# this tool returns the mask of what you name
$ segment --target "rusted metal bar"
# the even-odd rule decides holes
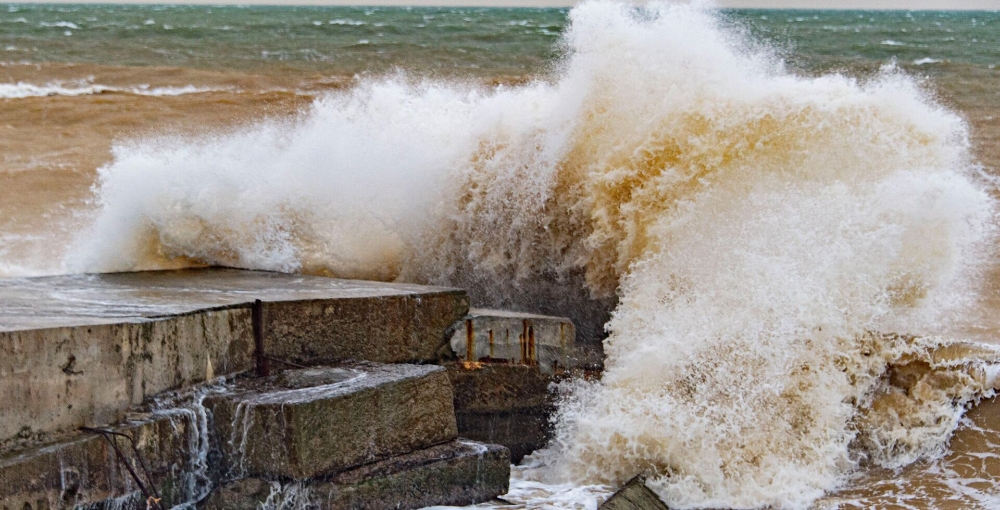
[[[86,427],[80,427],[80,430],[101,435],[107,441],[114,451],[119,462],[123,464],[147,500],[147,506],[156,510],[163,510],[162,500],[149,473],[148,469],[140,454],[137,446],[133,438],[129,435],[108,430]],[[149,488],[144,484],[124,454],[112,438],[116,436],[123,437],[127,439],[132,447],[133,453],[143,471],[146,478],[149,483]]]
[[[257,299],[253,304],[252,309],[252,322],[255,345],[256,371],[257,376],[262,377],[270,376],[270,367],[269,360],[265,353],[264,347],[263,306],[261,299]]]
[[[474,325],[472,319],[466,319],[466,361],[471,362],[475,361],[475,334]]]
[[[273,361],[279,363],[295,368],[302,369],[308,368],[307,366],[288,361],[284,359],[278,358],[271,356],[266,356],[267,360]]]

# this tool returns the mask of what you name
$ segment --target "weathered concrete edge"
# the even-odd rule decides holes
[[[267,354],[304,364],[328,363],[348,360],[371,361],[386,363],[428,363],[437,361],[448,344],[446,334],[451,326],[469,311],[469,299],[465,290],[432,288],[435,291],[419,294],[413,293],[357,298],[272,302],[264,302],[265,341]]]
[[[322,299],[363,299],[383,296],[420,295],[461,290],[456,288],[393,282],[370,281],[221,267],[203,268],[7,278],[0,278],[0,297],[13,306],[8,308],[0,301],[0,331],[20,331],[47,328],[46,320],[51,321],[52,327],[80,327],[148,320],[229,307],[242,307],[256,299],[266,297],[265,302],[276,303]],[[76,307],[76,300],[64,301],[53,291],[80,290],[87,296],[100,296],[109,300]],[[158,290],[157,296],[143,294],[133,295],[130,291]],[[24,318],[20,310],[37,309]],[[157,306],[172,311],[156,314]]]
[[[158,393],[204,382],[217,376],[245,371],[252,366],[253,346],[249,308],[228,308],[219,310],[179,315],[159,320],[0,333],[0,408],[4,409],[4,420],[0,421],[0,451],[46,441],[49,435],[84,427],[119,422],[128,408]]]

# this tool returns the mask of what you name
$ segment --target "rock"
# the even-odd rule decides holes
[[[437,505],[463,506],[488,501],[508,491],[510,458],[506,448],[459,440],[402,455],[313,481],[281,483],[252,478],[232,482],[216,490],[203,505],[204,510],[255,509],[268,502],[275,507],[309,509],[405,510]]]
[[[600,506],[598,510],[670,510],[655,493],[645,485],[645,479],[641,475],[633,478],[629,481]]]
[[[263,300],[266,354],[307,365],[330,360],[351,359],[384,362],[433,362],[446,345],[446,330],[468,312],[468,299],[464,291],[426,286],[353,281],[310,276],[227,269],[195,269],[191,270],[0,279],[0,406],[5,416],[0,422],[0,453],[23,449],[80,426],[113,423],[123,418],[127,409],[159,393],[198,384],[217,376],[229,375],[252,369],[254,350],[250,306],[258,298]]]
[[[451,384],[443,368],[429,365],[389,365],[362,363],[329,368],[295,370],[267,378],[239,380],[230,393],[208,396],[203,403],[214,415],[214,437],[221,450],[221,470],[229,480],[245,476],[258,476],[303,479],[356,466],[455,439],[457,435]]]
[[[600,361],[591,350],[581,348],[576,342],[576,331],[572,322],[566,318],[496,310],[472,309],[464,319],[453,326],[450,344],[458,360],[473,363],[478,362],[516,364],[538,367],[542,372],[549,375],[560,374],[569,370],[600,365]]]
[[[479,441],[506,446],[510,450],[513,461],[518,462],[526,455],[545,445],[549,438],[549,417],[554,407],[553,394],[548,390],[554,378],[543,374],[536,367],[520,365],[457,362],[445,364],[454,389],[456,418],[460,436]]]
[[[0,458],[0,508],[20,509],[71,508],[101,508],[104,500],[117,500],[119,509],[145,509],[145,498],[106,440],[102,436],[89,433],[76,433],[58,442],[26,450]],[[108,429],[129,435],[135,439],[140,456],[148,468],[156,488],[167,507],[199,496],[207,480],[204,466],[198,464],[198,434],[194,414],[175,413],[168,415],[152,415]],[[117,443],[145,484],[146,480],[127,440],[118,437]]]

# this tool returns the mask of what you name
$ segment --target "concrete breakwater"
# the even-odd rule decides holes
[[[458,505],[491,499],[507,491],[511,448],[517,458],[544,443],[549,381],[598,366],[595,355],[576,345],[572,323],[558,318],[486,311],[469,312],[468,296],[462,290],[224,269],[0,279],[0,509],[167,507],[184,504],[213,508],[411,508],[432,505]],[[274,367],[269,376],[256,370],[263,361]],[[496,377],[505,371],[519,371],[528,377]],[[254,323],[253,302],[259,299],[261,313]],[[482,347],[475,341],[478,333],[486,336]]]

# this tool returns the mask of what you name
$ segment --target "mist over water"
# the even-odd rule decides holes
[[[99,169],[93,225],[81,232],[63,262],[65,272],[114,271],[206,264],[443,284],[474,285],[477,293],[532,292],[531,282],[544,281],[620,300],[608,328],[606,369],[600,382],[567,384],[551,448],[535,454],[526,476],[551,483],[618,484],[641,472],[667,503],[676,507],[801,508],[842,485],[857,468],[897,467],[942,454],[967,405],[992,394],[998,382],[993,348],[956,344],[947,336],[975,305],[981,271],[995,237],[996,206],[972,159],[967,125],[906,75],[891,67],[864,81],[835,74],[807,78],[788,72],[770,52],[701,7],[653,3],[643,7],[591,1],[574,9],[562,41],[567,55],[549,81],[491,89],[404,76],[364,79],[351,89],[322,96],[299,119],[260,123],[237,131],[193,138],[160,138],[116,145],[113,162]]]

